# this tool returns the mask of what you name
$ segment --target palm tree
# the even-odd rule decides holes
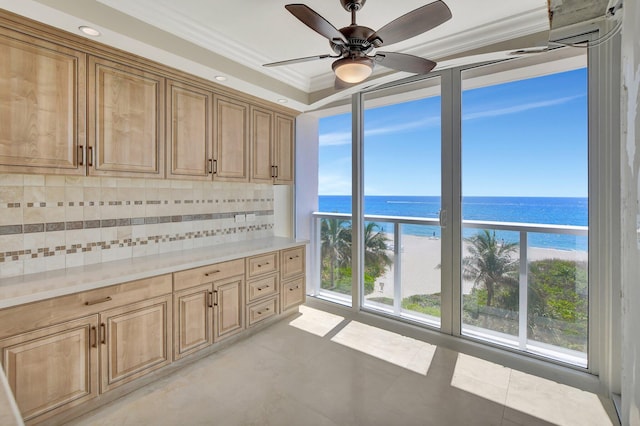
[[[335,269],[349,265],[351,260],[351,222],[343,219],[322,219],[321,224],[321,253],[322,259],[327,259],[329,264],[329,277],[330,287],[335,287]]]
[[[365,224],[364,235],[365,259],[365,268],[368,269],[371,275],[376,277],[382,275],[382,274],[387,266],[391,265],[392,261],[388,254],[387,239],[384,232],[380,229],[382,228],[374,222],[369,222]]]
[[[498,242],[495,235],[495,231],[483,230],[481,232],[464,240],[469,243],[468,250],[470,254],[463,259],[464,270],[463,273],[464,278],[472,280],[476,286],[482,284],[486,287],[487,293],[487,306],[491,306],[494,298],[496,287],[500,285],[504,285],[517,286],[518,282],[515,273],[518,268],[518,260],[512,255],[516,252],[517,243],[503,242]]]

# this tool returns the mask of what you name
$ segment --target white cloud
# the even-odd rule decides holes
[[[393,133],[398,133],[410,130],[438,125],[440,122],[440,116],[432,116],[419,120],[386,126],[365,129],[365,137],[376,136]],[[351,132],[333,132],[333,133],[319,134],[319,146],[331,146],[346,145],[351,143]]]
[[[533,109],[541,108],[563,104],[574,100],[583,97],[583,95],[576,96],[573,96],[528,103],[517,105],[507,107],[468,113],[463,115],[463,120],[471,120],[480,118],[493,117],[518,113]]]
[[[333,133],[327,133],[319,135],[319,146],[331,146],[346,145],[351,143],[351,132],[335,132]]]

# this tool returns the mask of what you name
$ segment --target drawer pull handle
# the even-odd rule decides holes
[[[299,289],[299,284],[298,286],[290,288],[289,287],[289,291],[293,291],[297,289]]]
[[[215,271],[211,271],[204,274],[204,275],[208,277],[208,276],[220,273],[222,271],[218,270],[213,270]]]
[[[267,289],[271,286],[269,285],[265,285],[267,286],[259,287],[257,289],[258,291],[262,291],[263,289]]]
[[[262,311],[258,311],[258,315],[262,315],[263,313]],[[268,307],[264,309],[266,310],[264,311],[266,311],[265,313],[270,310]]]
[[[295,256],[289,257],[289,261],[290,260],[296,259],[300,257],[301,256],[297,255]]]
[[[94,300],[90,301],[86,301],[85,304],[87,306],[103,303],[111,301],[113,299],[109,296],[106,297],[102,299]]]
[[[208,299],[207,303],[208,307],[213,307],[213,294],[212,292],[208,292],[207,295],[208,295],[207,298]]]
[[[90,346],[93,348],[97,348],[97,330],[95,326],[92,326],[90,332]]]
[[[265,262],[267,263],[261,264],[256,265],[260,268],[260,267],[265,266],[270,264],[270,262]]]
[[[101,323],[100,326],[100,338],[101,344],[106,344],[106,328],[104,323]]]

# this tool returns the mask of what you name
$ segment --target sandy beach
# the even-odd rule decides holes
[[[401,247],[401,273],[403,286],[402,291],[402,298],[416,294],[426,294],[439,293],[441,289],[440,270],[438,266],[441,262],[441,242],[439,238],[403,235]],[[531,247],[527,250],[529,260],[539,260],[549,258],[554,258],[578,261],[587,261],[587,251],[572,251]],[[366,298],[377,297],[393,297],[394,291],[394,268],[390,267],[388,271],[376,281],[373,292]],[[465,283],[463,292],[468,293],[471,289],[472,283]],[[390,248],[394,242],[390,241]]]

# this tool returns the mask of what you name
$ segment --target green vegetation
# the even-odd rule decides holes
[[[321,219],[321,254],[322,258],[321,281],[322,288],[344,294],[351,294],[352,279],[351,268],[351,260],[352,234],[351,221],[340,219]],[[392,262],[388,254],[386,235],[375,222],[369,222],[365,224],[364,235],[365,257],[365,274],[364,278],[365,296],[373,292],[376,279],[384,274]]]
[[[557,259],[544,259],[530,262],[528,274],[528,311],[527,326],[529,339],[583,352],[587,350],[588,304],[587,263]],[[470,293],[463,296],[463,323],[516,336],[519,331],[519,262],[516,243],[498,241],[494,232],[483,230],[466,239],[469,254],[463,258],[463,277],[474,284]],[[344,294],[351,294],[351,243],[352,233],[350,221],[338,219],[323,219],[321,224],[322,254],[322,288]],[[388,254],[386,237],[377,224],[370,222],[365,226],[365,295],[373,293],[375,281],[384,274],[392,262]],[[441,295],[437,293],[412,295],[403,299],[401,305],[403,309],[436,317],[441,317]],[[392,306],[393,299],[386,297],[374,297],[370,301]]]

